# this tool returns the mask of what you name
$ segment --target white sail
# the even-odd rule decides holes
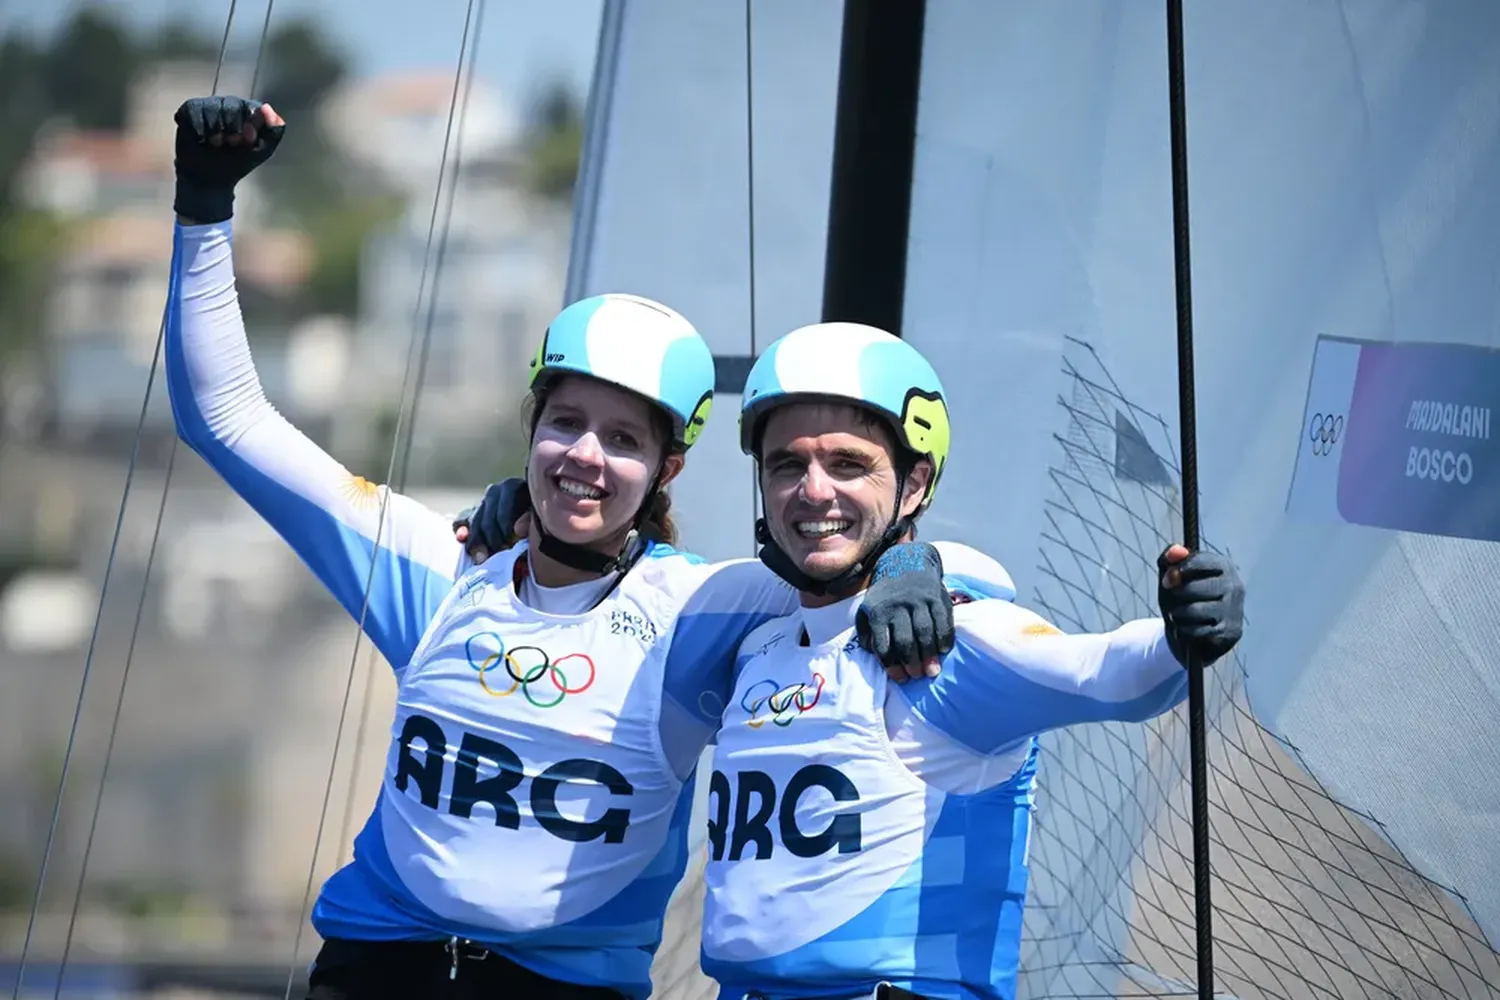
[[[1318,336],[1496,345],[1500,151],[1500,8],[1484,0],[1226,1],[1187,6],[1186,45],[1200,470],[1205,541],[1232,553],[1248,578],[1250,628],[1236,662],[1219,667],[1210,690],[1219,984],[1237,996],[1498,996],[1500,968],[1490,942],[1500,941],[1500,608],[1495,544],[1309,518],[1286,502],[1309,418],[1306,408]],[[1152,612],[1151,559],[1177,524],[1175,327],[1164,17],[1159,5],[948,0],[928,3],[904,334],[931,357],[953,396],[955,452],[925,531],[983,547],[1011,569],[1022,599],[1085,629]],[[753,28],[755,323],[751,324],[744,6],[656,0],[609,5],[580,203],[571,296],[621,288],[659,297],[686,312],[725,358],[738,358],[819,314],[842,4],[826,0],[755,0]],[[1021,995],[1164,995],[1192,990],[1192,923],[1184,719],[1180,712],[1149,727],[1087,727],[1047,738]],[[751,466],[734,448],[735,394],[726,391],[675,493],[688,545],[713,558],[750,553]],[[665,997],[700,995],[691,882],[659,962]]]
[[[755,56],[755,309],[751,318],[749,183],[745,6],[677,0],[607,4],[575,216],[574,260],[567,289],[570,298],[625,288],[670,303],[698,326],[718,357],[743,358],[819,312],[842,4],[819,0],[759,0],[754,4]],[[752,467],[737,448],[737,394],[720,392],[705,433],[673,490],[676,515],[694,548],[710,559],[753,554]]]
[[[605,8],[575,209],[575,230],[567,298],[623,289],[667,301],[696,324],[729,374],[772,339],[817,315],[820,310],[842,5],[828,0],[756,0],[753,6],[754,48],[747,49],[745,5],[694,0],[608,1]],[[673,510],[687,545],[710,560],[753,555],[754,485],[752,464],[737,448],[738,394],[720,387],[709,423],[672,491]],[[698,970],[703,854],[700,846],[669,914],[666,939],[652,974],[660,995],[673,1000],[717,996],[716,986]],[[754,98],[754,318],[751,313],[750,146],[749,99]],[[705,834],[707,782],[698,783],[693,837],[698,845]],[[747,53],[754,53],[753,93],[747,75]]]

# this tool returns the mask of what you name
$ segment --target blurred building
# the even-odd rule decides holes
[[[408,364],[423,377],[412,445],[414,482],[473,482],[465,467],[499,458],[493,441],[517,430],[526,366],[546,325],[560,307],[569,254],[570,208],[535,197],[526,187],[526,161],[515,114],[499,93],[476,80],[460,83],[469,95],[458,106],[446,164],[441,161],[455,82],[450,74],[391,76],[359,82],[330,100],[326,121],[368,171],[401,190],[408,200],[403,217],[371,238],[361,262],[361,310],[353,364],[360,374],[339,440],[351,452],[369,450],[371,429],[387,425],[371,417],[397,400]],[[345,108],[392,107],[401,142],[352,124],[362,120]]]
[[[212,89],[212,65],[160,66],[134,83],[127,127],[118,133],[87,132],[56,121],[40,136],[20,180],[24,200],[67,220],[68,246],[52,278],[44,366],[38,381],[44,438],[0,440],[0,549],[44,551],[50,563],[0,572],[0,792],[14,806],[0,817],[0,954],[16,952],[30,902],[28,885],[50,822],[57,776],[92,643],[77,742],[35,954],[59,951],[86,847],[89,852],[78,950],[255,947],[257,933],[284,950],[296,929],[319,823],[324,824],[317,879],[339,862],[373,800],[384,758],[392,686],[387,665],[355,636],[355,627],[285,544],[174,437],[160,368],[146,410],[147,430],[123,514],[119,507],[163,313],[172,245],[172,113],[184,97]],[[561,299],[568,250],[569,210],[528,193],[518,120],[502,96],[475,80],[465,111],[458,176],[444,181],[432,253],[428,234],[453,81],[445,74],[355,81],[330,97],[324,118],[351,161],[348,182],[400,192],[406,209],[361,249],[361,301],[355,322],[279,308],[304,286],[315,262],[306,235],[270,226],[255,180],[241,184],[236,201],[236,272],[261,379],[277,409],[352,465],[390,449],[376,432],[399,394],[414,329],[427,329],[427,294],[436,287],[410,481],[436,489],[419,496],[446,512],[478,499],[463,481],[471,454],[494,454],[494,428],[515,425],[525,363]],[[397,109],[398,142],[340,130],[338,108],[373,100]],[[123,688],[125,696],[92,846],[87,847],[111,723]],[[129,916],[179,904],[192,912],[191,930]],[[167,449],[175,447],[169,493],[163,500]],[[338,760],[327,808],[323,805],[337,738]],[[219,91],[234,91],[235,70],[228,67]]]
[[[204,63],[170,63],[149,69],[133,85],[126,128],[118,132],[83,131],[62,120],[45,126],[18,181],[23,200],[64,220],[68,227],[66,250],[53,276],[48,345],[50,403],[44,416],[63,441],[113,446],[133,438],[161,324],[172,250],[173,114],[184,97],[212,90],[215,66]],[[302,234],[264,229],[262,194],[253,176],[238,186],[236,201],[237,253],[243,291],[275,300],[292,296],[307,277],[312,260]],[[157,437],[170,432],[170,413],[161,406],[148,411],[148,425]],[[226,67],[221,89],[244,72],[240,68]]]
[[[483,162],[508,155],[520,146],[523,136],[520,119],[512,103],[500,92],[477,78],[465,76],[458,81],[458,101],[454,100],[455,73],[445,70],[400,72],[352,80],[327,97],[319,114],[320,125],[330,141],[348,154],[353,163],[373,173],[379,179],[411,193],[429,189],[437,175],[448,137],[450,109],[455,117],[462,116],[462,129],[449,148],[449,165],[460,151],[464,162]],[[371,116],[379,113],[379,128],[371,128]]]

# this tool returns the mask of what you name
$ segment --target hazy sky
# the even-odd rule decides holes
[[[532,80],[561,74],[572,82],[580,95],[586,94],[593,66],[602,0],[486,0],[484,10],[478,61],[481,76],[522,100]],[[343,43],[358,73],[452,67],[457,57],[468,0],[273,0],[272,19],[313,13],[324,20],[331,33]],[[221,32],[230,8],[229,0],[95,0],[91,5],[120,11],[138,24],[148,24],[170,15],[190,15],[215,35]],[[40,31],[50,31],[83,3],[54,0],[0,0],[0,32],[21,24]],[[257,37],[266,14],[266,0],[238,0],[233,34],[247,43]]]

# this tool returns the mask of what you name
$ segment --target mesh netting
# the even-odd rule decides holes
[[[1341,805],[1311,775],[1293,747],[1255,721],[1245,687],[1245,663],[1236,654],[1209,672],[1207,694],[1216,986],[1222,996],[1295,1000],[1338,998],[1500,998],[1500,959],[1454,893],[1422,875],[1379,833],[1379,821]],[[1044,736],[1018,999],[1195,996],[1194,915],[1186,705],[1146,725],[1090,725]],[[1071,340],[1065,356],[1064,431],[1058,437],[1059,461],[1048,470],[1054,484],[1040,550],[1041,583],[1027,603],[1069,631],[1105,631],[1128,619],[1155,615],[1155,558],[1180,531],[1175,452],[1165,421],[1127,401],[1089,344]],[[703,860],[700,849],[674,901],[653,976],[661,996],[670,1000],[707,1000],[717,992],[698,969]]]
[[[1237,998],[1500,998],[1500,959],[1456,895],[1417,872],[1379,832],[1379,822],[1337,803],[1300,762],[1296,749],[1256,722],[1245,690],[1245,664],[1237,654],[1210,671],[1207,689],[1216,987]],[[1019,998],[1191,996],[1195,977],[1188,734],[1185,706],[1147,725],[1096,724],[1045,736]],[[1071,340],[1065,353],[1064,423],[1040,552],[1040,584],[1028,603],[1069,631],[1098,631],[1155,612],[1155,557],[1181,531],[1174,449],[1164,421],[1126,400],[1090,345]]]

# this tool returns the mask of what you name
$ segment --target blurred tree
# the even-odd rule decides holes
[[[272,201],[274,212],[283,219],[301,217],[337,204],[345,193],[338,156],[323,140],[316,117],[321,102],[347,75],[347,60],[315,19],[301,18],[284,23],[267,36],[259,95],[285,117],[297,134],[297,141],[284,143],[260,173]]]
[[[65,233],[54,218],[15,206],[14,181],[30,154],[38,131],[50,116],[64,115],[80,128],[119,129],[125,124],[131,79],[140,68],[168,59],[217,60],[220,40],[199,31],[191,19],[170,20],[153,33],[133,37],[107,7],[90,6],[79,9],[45,45],[16,30],[0,37],[0,357],[41,343],[49,279]],[[353,315],[358,305],[359,252],[369,232],[397,214],[401,206],[386,194],[348,183],[349,172],[321,139],[315,118],[320,104],[348,73],[347,57],[317,19],[305,17],[281,21],[267,36],[262,56],[260,96],[272,101],[297,129],[297,142],[286,143],[261,173],[274,213],[311,233],[317,260],[305,299],[307,309]]]
[[[323,102],[348,75],[347,57],[317,19],[299,18],[285,22],[266,39],[260,96],[274,105],[296,131],[296,141],[284,143],[262,172],[275,215],[304,229],[312,240],[315,262],[304,297],[307,310],[353,317],[357,313],[360,296],[360,259],[365,242],[374,231],[400,215],[402,201],[386,193],[348,182],[351,175],[339,153],[326,143],[316,120]]]
[[[35,133],[46,116],[49,105],[43,73],[45,54],[30,38],[17,34],[10,34],[0,41],[0,216],[4,215],[13,193],[12,188],[15,176],[29,154]]]
[[[43,75],[52,113],[69,116],[78,127],[89,129],[119,129],[125,122],[130,82],[138,66],[138,54],[130,36],[118,20],[104,9],[90,6],[79,9],[65,25],[44,57]]]
[[[11,851],[0,852],[0,912],[20,911],[30,906],[34,894],[37,874],[37,865]]]
[[[263,56],[261,98],[270,102],[290,121],[310,117],[321,101],[347,74],[348,65],[346,55],[334,44],[316,19],[303,17],[284,22],[268,35]]]
[[[11,114],[23,105],[44,98],[46,93],[40,89],[43,52],[33,39],[18,32],[10,32],[0,42],[0,110]]]
[[[144,43],[140,59],[145,63],[182,60],[217,61],[221,42],[201,32],[192,22],[178,18],[168,21],[155,35]]]
[[[123,877],[96,882],[88,887],[88,897],[108,911],[137,920],[183,913],[191,903],[190,891],[181,886],[166,884],[159,879]]]
[[[47,288],[61,234],[55,221],[44,214],[20,210],[14,206],[16,176],[29,157],[35,135],[51,107],[46,85],[47,53],[29,38],[14,32],[0,41],[0,365],[21,350],[34,348],[41,341]]]
[[[562,201],[571,200],[581,157],[584,122],[583,108],[576,94],[563,81],[553,81],[544,85],[534,103],[526,139],[528,158],[528,183],[534,191],[546,197]]]
[[[361,295],[361,258],[368,240],[380,228],[399,218],[403,205],[403,199],[392,195],[375,194],[361,197],[346,197],[322,211],[308,214],[302,221],[314,245],[315,263],[306,290],[307,304],[311,311],[354,317],[358,311]]]
[[[47,297],[56,260],[63,246],[65,227],[48,213],[31,210],[0,210],[0,363],[15,352],[35,349],[44,339]]]

